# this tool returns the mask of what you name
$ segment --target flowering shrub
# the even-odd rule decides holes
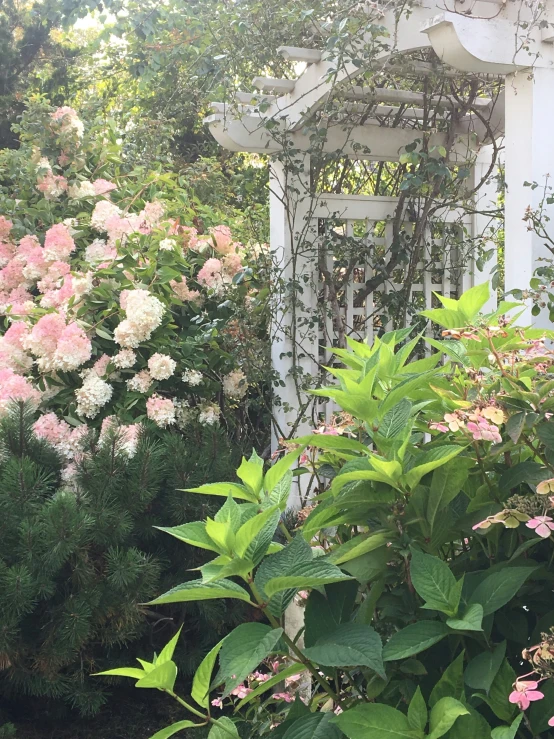
[[[155,605],[221,597],[242,600],[259,610],[262,622],[242,624],[212,649],[197,672],[190,701],[178,700],[196,719],[180,721],[155,735],[157,739],[192,725],[212,725],[210,736],[256,736],[373,739],[392,738],[547,737],[553,724],[554,599],[552,592],[554,472],[554,352],[546,346],[544,331],[516,328],[504,314],[517,306],[504,302],[490,317],[477,314],[488,298],[487,285],[468,290],[459,300],[442,299],[444,307],[423,313],[443,328],[443,340],[427,339],[435,353],[409,364],[408,360],[421,337],[410,338],[410,329],[385,334],[371,346],[351,341],[350,351],[336,350],[345,367],[334,370],[338,384],[315,391],[343,408],[330,423],[286,446],[289,452],[266,472],[255,454],[236,471],[239,481],[201,486],[193,492],[229,497],[214,518],[165,529],[168,535],[215,553],[197,579],[183,583],[152,601]],[[110,673],[136,678],[138,687],[155,687],[173,695],[176,670],[166,650],[152,663]],[[287,531],[283,516],[292,479],[291,466],[299,460],[298,473],[318,482],[319,496],[296,515],[296,530]],[[285,632],[287,607],[293,602],[305,609],[302,633]],[[287,536],[285,547],[274,540],[277,530]],[[230,717],[218,713],[223,707],[233,711]]]
[[[114,415],[125,425],[148,418],[161,427],[183,427],[193,422],[212,426],[219,423],[222,410],[247,402],[249,381],[239,351],[230,351],[226,326],[257,303],[253,282],[253,254],[234,238],[229,227],[216,222],[202,233],[186,219],[192,213],[186,192],[172,175],[125,170],[120,148],[106,130],[89,130],[71,107],[53,109],[41,100],[32,101],[18,129],[22,144],[19,150],[0,153],[4,184],[0,196],[0,313],[5,319],[0,344],[0,414],[11,400],[26,401],[48,413],[48,422],[37,425],[37,433],[55,443],[68,435],[67,426],[86,424],[100,427],[105,419]]]

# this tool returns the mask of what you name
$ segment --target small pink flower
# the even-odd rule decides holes
[[[249,678],[249,679],[254,680],[260,683],[264,683],[272,677],[269,673],[262,673],[258,671],[255,671]]]
[[[448,431],[450,431],[449,430],[448,426],[442,423],[441,423],[434,422],[429,424],[429,428],[435,430],[437,430],[444,433]]]
[[[553,725],[554,727],[554,716],[550,718],[548,722],[548,725],[552,727]]]
[[[449,429],[453,432],[460,430],[464,425],[464,420],[455,413],[448,413],[444,415],[444,420],[448,425]]]
[[[525,523],[529,529],[534,529],[539,536],[543,538],[548,538],[554,530],[554,523],[552,518],[548,516],[536,516]]]
[[[211,705],[215,707],[222,708],[223,706],[223,702],[221,698],[217,698],[211,701]]]
[[[294,696],[286,692],[282,692],[280,693],[275,693],[272,697],[276,700],[282,700],[286,702],[286,703],[290,703],[294,701]]]
[[[526,710],[529,706],[531,702],[544,698],[544,694],[537,690],[538,682],[534,681],[523,681],[517,680],[514,684],[514,689],[509,697],[509,702],[518,705],[521,710]]]
[[[240,699],[244,699],[252,690],[243,684],[241,684],[231,691],[231,695],[233,695]]]
[[[496,521],[490,520],[494,518],[492,517],[488,517],[488,518],[483,520],[472,526],[472,530],[485,529],[487,529]]]

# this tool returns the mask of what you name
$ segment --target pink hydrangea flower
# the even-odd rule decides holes
[[[33,426],[34,434],[39,438],[45,439],[53,446],[58,448],[69,444],[71,436],[71,427],[65,421],[58,419],[55,413],[51,412],[40,416]]]
[[[534,681],[525,681],[517,680],[514,684],[514,689],[509,696],[509,702],[518,705],[521,710],[526,710],[529,706],[531,702],[544,698],[544,694],[537,690],[538,682]]]
[[[15,255],[15,245],[10,242],[4,242],[0,241],[0,268],[6,266]]]
[[[449,431],[449,427],[443,423],[437,422],[432,422],[428,425],[430,429],[439,431],[443,433],[447,432]]]
[[[44,194],[45,199],[50,200],[58,198],[61,194],[67,190],[68,186],[66,178],[61,175],[54,175],[50,169],[46,174],[37,179],[37,189]]]
[[[223,258],[223,268],[226,274],[230,276],[231,278],[240,272],[243,268],[240,256],[236,253],[232,253],[227,255]]]
[[[117,189],[117,185],[105,179],[100,178],[95,180],[94,180],[92,184],[95,190],[95,194],[99,196],[104,195],[116,189]]]
[[[113,214],[106,219],[105,228],[108,234],[110,243],[114,245],[116,241],[121,240],[134,233],[141,232],[142,222],[141,216],[136,214],[132,215],[121,216],[118,214]]]
[[[4,216],[0,216],[0,240],[7,239],[14,224]]]
[[[264,683],[272,677],[269,673],[264,673],[257,671],[255,671],[249,678],[250,680],[254,680],[260,683]]]
[[[152,202],[147,202],[144,207],[143,211],[141,213],[142,218],[149,227],[155,226],[159,223],[163,216],[165,211],[164,205],[159,201],[154,201]]]
[[[464,421],[460,416],[455,413],[447,413],[444,417],[444,421],[452,432],[456,432],[464,427]]]
[[[209,230],[214,240],[216,250],[222,254],[230,254],[234,249],[232,242],[232,237],[230,227],[223,225],[219,225]]]
[[[147,416],[159,426],[164,427],[175,423],[175,407],[172,399],[163,398],[160,396],[155,394],[148,399],[146,403]]]
[[[98,376],[103,377],[106,373],[107,367],[111,360],[110,356],[104,353],[95,363],[93,366],[93,370],[95,371]]]
[[[470,421],[467,424],[467,430],[472,436],[474,440],[480,440],[491,441],[497,443],[501,443],[502,439],[498,429],[495,425],[490,423],[482,417],[478,417],[478,422]]]
[[[71,235],[68,227],[62,223],[58,223],[53,226],[46,232],[44,244],[44,258],[48,261],[54,261],[59,260],[63,261],[67,260],[75,248],[75,243]]]
[[[211,701],[211,705],[215,707],[222,708],[223,706],[223,702],[221,698],[217,698]]]
[[[554,530],[554,522],[552,518],[548,516],[536,516],[525,523],[529,529],[534,529],[539,536],[543,538],[548,538]]]
[[[201,296],[200,292],[196,290],[191,290],[188,285],[185,276],[182,276],[180,282],[172,279],[169,283],[176,297],[184,302],[191,302],[198,301]]]
[[[209,258],[205,263],[199,272],[198,271],[197,279],[199,283],[208,287],[214,287],[219,277],[220,277],[223,265],[219,259],[213,258]]]
[[[8,368],[0,369],[0,414],[4,414],[12,401],[28,401],[35,407],[40,403],[41,397],[41,393],[35,388],[31,384],[27,379]]]
[[[196,228],[187,226],[183,226],[181,229],[181,232],[184,238],[185,248],[189,248],[194,250],[198,242],[198,233]]]
[[[29,370],[32,365],[32,358],[25,351],[23,342],[29,334],[29,329],[26,323],[20,321],[16,321],[10,325],[3,337],[0,337],[0,368],[9,368],[20,374]]]

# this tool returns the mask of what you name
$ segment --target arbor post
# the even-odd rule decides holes
[[[526,289],[541,258],[552,256],[539,235],[532,230],[524,219],[527,207],[534,210],[540,206],[544,196],[545,178],[554,178],[554,147],[552,143],[554,119],[554,70],[538,67],[518,71],[506,77],[506,126],[505,149],[506,190],[505,201],[505,290]],[[544,311],[537,317],[531,316],[531,306],[527,305],[525,311],[518,321],[521,325],[534,325],[541,328],[551,328],[548,313]],[[544,203],[544,217],[552,219],[554,215],[554,206]],[[530,187],[537,182],[537,188]]]
[[[308,155],[302,155],[291,162],[273,161],[270,170],[270,235],[273,264],[271,353],[276,385],[274,392],[272,447],[274,452],[278,447],[280,438],[293,438],[310,432],[313,426],[310,420],[312,401],[306,390],[306,383],[317,374],[318,352],[317,307],[317,222],[312,218],[313,200],[310,183],[310,161]],[[301,504],[300,488],[295,483],[289,503],[291,507],[298,508]]]

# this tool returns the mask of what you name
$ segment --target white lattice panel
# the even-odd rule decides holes
[[[396,198],[325,195],[313,213],[314,224],[312,230],[320,235],[319,249],[325,248],[325,262],[328,272],[340,277],[341,262],[334,257],[329,230],[334,232],[337,245],[347,238],[351,250],[356,243],[360,243],[360,252],[371,252],[356,265],[348,282],[338,296],[341,316],[345,326],[346,335],[357,340],[373,340],[378,334],[393,329],[389,316],[380,310],[383,296],[389,296],[403,287],[401,280],[406,268],[404,264],[394,271],[393,276],[375,291],[360,300],[360,293],[365,287],[366,280],[373,277],[372,255],[386,262],[390,259],[393,227],[391,219],[397,204]],[[438,302],[433,292],[455,298],[474,283],[474,264],[463,264],[463,242],[465,233],[472,233],[471,217],[463,218],[457,210],[441,212],[441,220],[432,223],[424,240],[424,254],[415,267],[415,278],[410,289],[410,302],[415,312],[437,306]],[[320,277],[317,293],[321,316],[319,358],[321,364],[330,364],[332,352],[331,348],[339,343],[328,303],[323,279]],[[332,403],[322,403],[318,409],[328,421],[334,410]],[[410,222],[402,227],[408,232],[414,227]],[[426,331],[433,332],[430,325]],[[484,280],[480,274],[478,281]]]

